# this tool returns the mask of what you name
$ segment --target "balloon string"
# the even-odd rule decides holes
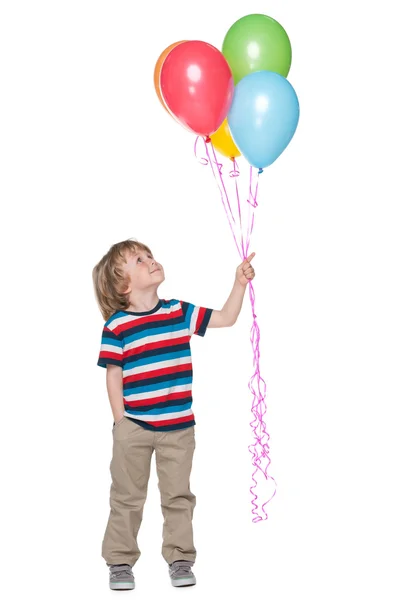
[[[237,203],[239,219],[241,235],[241,239],[242,257],[246,257],[246,253],[244,248],[243,231],[241,212],[240,202],[240,198],[238,184],[238,178],[239,172],[236,159],[234,159],[234,164],[233,173],[235,173],[235,175],[229,175],[234,176],[235,176],[235,187]]]
[[[250,423],[255,441],[247,447],[252,455],[252,463],[255,469],[251,476],[254,483],[249,489],[254,498],[251,502],[253,506],[252,513],[254,515],[253,522],[257,522],[268,519],[268,515],[264,509],[265,505],[273,498],[276,492],[276,482],[274,478],[267,473],[269,464],[271,463],[269,456],[269,441],[270,437],[266,430],[266,425],[263,418],[266,411],[266,405],[265,401],[266,391],[266,385],[260,373],[259,359],[260,355],[259,345],[260,341],[260,331],[257,322],[255,310],[255,295],[254,288],[251,281],[249,283],[249,291],[253,316],[253,324],[250,337],[254,354],[254,359],[255,371],[249,382],[248,387],[253,395],[252,412],[255,418]],[[257,471],[261,472],[267,480],[272,480],[275,484],[275,489],[272,495],[262,505],[261,509],[266,518],[264,518],[258,513],[257,494],[253,491],[257,485],[257,481],[255,478]],[[268,460],[266,466],[262,465],[264,459]],[[253,384],[255,379],[255,387]],[[258,426],[258,433],[256,430]]]
[[[217,176],[209,153],[208,146],[209,144],[213,148],[212,143],[204,141],[204,145],[207,157],[208,158],[203,157],[199,159],[197,155],[197,144],[199,139],[199,135],[196,139],[194,148],[195,154],[201,164],[205,165],[210,164],[211,169],[214,177],[216,181],[220,192],[221,198],[228,220],[239,254],[240,256],[240,250],[237,241],[235,232],[230,218],[228,212],[224,199],[224,194],[229,205],[229,199],[226,190],[225,185],[221,185],[218,182]],[[222,173],[221,174],[222,167],[221,163],[219,163],[215,155],[215,163],[217,167],[220,180],[223,184]],[[233,218],[232,212],[230,208],[230,212]]]
[[[254,194],[252,190],[253,186],[253,181],[252,183],[253,177],[253,168],[254,167],[250,166],[250,170],[249,191],[249,197],[248,201],[252,206],[256,207],[258,206],[257,202],[258,188],[258,183],[259,179],[257,176],[257,182],[255,191]],[[258,175],[260,174],[259,172]]]
[[[213,153],[214,158],[214,162],[216,165],[218,169],[218,173],[220,177],[221,186],[223,190],[229,209],[232,219],[233,223],[235,223],[235,219],[233,214],[229,200],[229,198],[222,175],[222,169],[223,165],[217,159],[214,146],[213,145],[211,141],[211,146]],[[209,159],[208,149],[207,145],[206,148],[208,157]],[[212,161],[211,164],[213,164]]]
[[[253,194],[253,168],[254,167],[250,166],[249,187],[249,198],[247,199],[248,207],[248,215],[250,215],[250,206],[255,209],[258,205],[257,201],[258,191],[258,181],[259,175],[258,173],[256,188]],[[246,256],[248,251],[251,233],[252,233],[254,224],[254,210],[252,213],[251,221],[249,216],[247,221],[248,227],[247,233],[246,250]]]
[[[253,318],[253,324],[251,330],[250,338],[253,350],[255,371],[250,380],[248,386],[253,396],[252,406],[251,410],[254,417],[250,424],[255,442],[247,447],[252,455],[252,463],[255,469],[251,477],[254,484],[249,488],[253,498],[251,502],[252,506],[253,522],[258,522],[269,518],[264,509],[265,505],[273,498],[276,492],[276,480],[267,473],[268,467],[271,461],[269,457],[269,435],[266,430],[266,425],[263,418],[266,411],[265,397],[266,393],[266,384],[261,376],[259,363],[260,355],[259,345],[260,341],[260,332],[257,321],[257,316],[255,310],[255,292],[251,280],[248,285]],[[239,172],[236,159],[233,160],[233,169],[230,173],[230,177],[235,178],[235,188],[241,234],[241,251],[240,251],[228,212],[224,202],[224,194],[226,199],[232,219],[234,220],[222,174],[222,164],[218,162],[212,143],[211,145],[214,156],[214,161],[212,161],[206,144],[207,159],[199,159],[202,165],[210,164],[215,179],[218,185],[225,210],[239,253],[243,261],[247,255],[254,224],[254,211],[257,206],[258,184],[258,176],[254,191],[253,174],[253,168],[250,166],[249,191],[247,202],[248,209],[247,230],[246,241],[243,240],[243,229],[238,180]],[[261,508],[264,518],[259,513],[257,501],[258,497],[254,490],[257,485],[256,474],[261,471],[265,478],[274,481],[275,489],[271,497],[263,503]],[[218,180],[214,171],[213,163],[217,166],[221,184],[218,184]],[[199,137],[195,143],[195,153],[197,157],[197,144]],[[265,468],[262,464],[267,461]]]
[[[195,141],[194,148],[194,152],[197,159],[202,165],[207,165],[209,161],[208,160],[207,158],[203,157],[198,157],[197,145],[200,138],[200,136],[197,136]]]
[[[268,467],[271,461],[269,457],[269,435],[266,430],[266,425],[263,418],[266,411],[266,405],[265,401],[266,391],[266,385],[264,380],[261,376],[260,367],[260,352],[259,348],[260,342],[260,330],[257,321],[257,317],[255,309],[255,291],[251,280],[249,283],[249,292],[253,318],[253,323],[250,338],[254,356],[253,365],[255,365],[255,371],[249,382],[248,386],[253,395],[252,411],[254,418],[250,425],[253,431],[253,436],[256,441],[248,447],[253,459],[252,463],[256,468],[252,475],[252,479],[254,484],[250,489],[251,493],[254,497],[251,502],[253,506],[252,513],[254,515],[253,522],[257,522],[269,518],[264,509],[265,505],[273,498],[276,492],[276,483],[274,478],[268,474]],[[246,255],[247,257],[251,235],[253,231],[255,209],[258,205],[257,201],[258,191],[258,184],[259,172],[254,192],[253,173],[253,167],[250,166],[249,175],[249,196],[247,200],[248,211],[249,217],[247,221],[248,225],[246,241]],[[272,495],[267,501],[263,503],[261,509],[266,518],[264,518],[258,513],[257,494],[253,491],[257,485],[255,477],[258,470],[262,472],[264,476],[267,480],[272,480],[275,484],[275,489]],[[265,467],[261,466],[265,458],[267,462]],[[253,384],[255,380],[255,387]],[[258,426],[258,433],[256,430]]]
[[[229,176],[232,178],[237,178],[240,174],[240,170],[239,172],[238,165],[236,159],[237,158],[232,158],[233,165],[233,169],[229,172]]]

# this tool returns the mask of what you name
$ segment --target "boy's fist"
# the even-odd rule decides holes
[[[246,286],[249,280],[251,280],[255,277],[255,273],[254,269],[249,262],[255,257],[255,252],[254,252],[239,265],[236,271],[236,279],[241,285]]]

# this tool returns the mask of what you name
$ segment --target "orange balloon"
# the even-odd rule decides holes
[[[166,58],[173,48],[188,40],[181,40],[183,41],[176,42],[167,47],[160,55],[155,66],[154,73],[154,86],[159,100],[162,105],[167,112],[171,114],[163,99],[160,88],[160,75],[161,69]]]

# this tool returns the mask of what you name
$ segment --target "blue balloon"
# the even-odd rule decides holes
[[[299,118],[299,104],[297,96],[293,88],[286,78],[277,73],[269,71],[257,71],[249,74],[239,81],[235,88],[233,100],[228,116],[228,124],[235,143],[242,154],[251,165],[260,169],[270,166],[281,154],[289,144],[296,130]]]

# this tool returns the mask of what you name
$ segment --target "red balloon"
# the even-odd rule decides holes
[[[164,101],[175,116],[184,126],[199,135],[209,136],[218,130],[226,117],[233,99],[234,85],[232,72],[225,58],[219,50],[206,42],[198,41],[188,41],[179,44],[169,53],[164,62],[160,74],[160,87]]]

